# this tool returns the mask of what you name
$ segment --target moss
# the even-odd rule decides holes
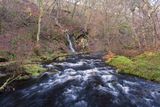
[[[121,64],[119,65],[124,65],[131,64],[134,62],[132,60],[124,56],[117,56],[111,60],[110,63],[112,63],[117,65]]]
[[[37,64],[27,64],[29,65],[24,65],[23,67],[27,73],[31,74],[33,76],[37,76],[43,72],[45,72],[47,70],[41,66]]]
[[[111,65],[116,67],[121,70],[121,69],[124,70],[122,69],[129,70],[127,67],[128,66],[132,66],[133,65],[133,61],[126,57],[122,56],[117,56],[113,58],[109,63]]]
[[[18,69],[17,67],[13,66],[13,67],[10,65],[17,63],[19,63],[16,61],[10,61],[0,64],[0,69],[6,69],[6,67],[8,71],[17,71],[17,68],[19,72],[20,71],[23,71],[21,72],[25,74],[26,72],[28,77],[28,74],[32,76],[37,76],[43,72],[47,71],[48,70],[44,68],[39,64],[41,64],[45,63],[43,64],[51,63],[55,60],[61,61],[65,60],[68,55],[69,54],[64,53],[60,53],[60,52],[58,53],[52,53],[54,54],[48,53],[44,54],[40,56],[33,56],[29,58],[22,61],[23,62],[19,62],[20,63],[19,65],[22,69]],[[0,51],[0,58],[1,60],[1,55],[5,53]],[[14,68],[15,69],[10,69],[13,68]],[[26,78],[25,76],[24,78]],[[5,55],[6,57],[6,54]]]
[[[123,56],[118,56],[114,58],[109,62],[108,61],[109,65],[115,66],[118,70],[119,73],[121,73],[133,75],[144,78],[145,79],[151,80],[155,81],[160,82],[160,53],[152,53],[150,52],[148,53],[149,52],[142,54],[131,59],[132,58],[128,58]]]
[[[44,54],[40,56],[32,56],[32,58],[27,59],[24,61],[24,65],[22,65],[25,71],[26,72],[33,76],[37,76],[43,72],[44,72],[48,69],[43,68],[40,64],[41,63],[50,63],[54,61],[54,60],[58,60],[61,61],[66,59],[67,54],[65,53],[57,53],[51,54],[45,53],[47,54]]]
[[[22,76],[21,76],[16,80],[26,80],[30,78],[30,76],[26,75]]]

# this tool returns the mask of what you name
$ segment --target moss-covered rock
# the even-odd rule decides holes
[[[67,53],[56,53],[52,54],[45,54],[39,58],[41,59],[43,63],[50,63],[54,61],[55,60],[59,60],[60,61],[65,60],[68,55]]]
[[[44,54],[40,56],[34,56],[31,58],[26,60],[24,65],[23,66],[24,70],[25,68],[25,72],[26,72],[33,76],[37,76],[42,73],[46,71],[47,71],[47,69],[42,67],[40,64],[43,63],[45,63],[43,64],[54,62],[52,61],[57,60],[61,61],[66,59],[66,56],[69,54],[63,53],[55,53],[53,54]]]
[[[33,76],[37,76],[46,71],[46,69],[41,66],[37,64],[27,64],[29,65],[24,65],[23,67],[25,71]]]

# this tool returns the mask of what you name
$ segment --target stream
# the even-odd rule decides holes
[[[43,66],[49,69],[50,72],[55,70],[59,72],[56,74],[46,73],[41,76],[37,81],[32,83],[31,82],[27,83],[31,85],[29,85],[19,89],[13,92],[5,92],[0,94],[0,107],[160,107],[160,84],[141,79],[136,77],[125,75],[118,74],[115,69],[105,64],[99,55],[95,54],[89,55],[84,54],[80,55],[74,55],[70,56],[64,61],[54,62],[50,64]]]
[[[0,95],[0,107],[160,107],[160,84],[158,84],[135,77],[117,74],[115,70],[109,66],[106,65],[100,58],[96,56],[84,55],[75,55],[77,56],[72,56],[68,58],[62,62],[55,62],[48,65],[43,66],[51,70],[56,70],[60,72],[54,75],[46,73],[35,83],[34,83],[28,87],[23,88],[9,93],[4,93]]]

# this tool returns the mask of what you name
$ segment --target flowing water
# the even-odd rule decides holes
[[[68,43],[69,43],[69,48],[73,54],[74,53],[76,52],[73,45],[71,37],[69,34],[66,34]]]
[[[0,94],[0,107],[160,107],[160,84],[155,83],[134,77],[123,75],[117,74],[115,70],[105,64],[98,56],[90,55],[74,55],[76,56],[71,56],[64,61],[60,62],[52,63],[48,65],[44,65],[44,67],[48,67],[49,71],[56,70],[60,72],[54,75],[50,74],[45,74],[36,82],[29,86],[24,88],[19,89],[14,92]]]

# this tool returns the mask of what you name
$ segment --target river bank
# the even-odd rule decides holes
[[[69,54],[65,53],[55,53],[51,54],[44,54],[40,56],[31,56],[31,57],[21,61],[22,60],[14,60],[5,62],[1,62],[0,65],[0,91],[5,90],[6,88],[6,92],[8,89],[8,85],[10,88],[10,84],[15,81],[21,81],[29,79],[33,77],[37,77],[43,73],[48,71],[48,69],[43,67],[44,62],[45,63],[49,63],[55,61],[61,61],[65,59]],[[55,70],[54,72],[56,72]]]
[[[129,59],[129,57],[121,56],[115,56],[108,61],[106,61],[106,63],[117,68],[118,73],[123,74],[133,75],[138,77],[153,81],[158,82],[160,82],[160,53],[156,52],[146,52],[142,54],[134,57],[130,57]]]
[[[73,53],[61,53],[63,52],[58,53],[54,52],[56,53],[49,54],[45,54],[38,56],[31,56],[31,57],[24,60],[24,58],[22,61],[18,60],[14,60],[1,63],[0,64],[0,91],[13,91],[16,86],[13,85],[17,85],[18,82],[21,82],[29,80],[34,78],[38,78],[40,77],[47,72],[55,74],[59,72],[54,69],[52,71],[49,66],[45,67],[44,65],[57,62],[58,61],[62,61],[66,60],[66,58],[72,55],[73,55]],[[75,52],[74,55],[87,54],[89,53],[87,52],[77,52],[76,54]],[[9,86],[9,90],[8,88]]]

